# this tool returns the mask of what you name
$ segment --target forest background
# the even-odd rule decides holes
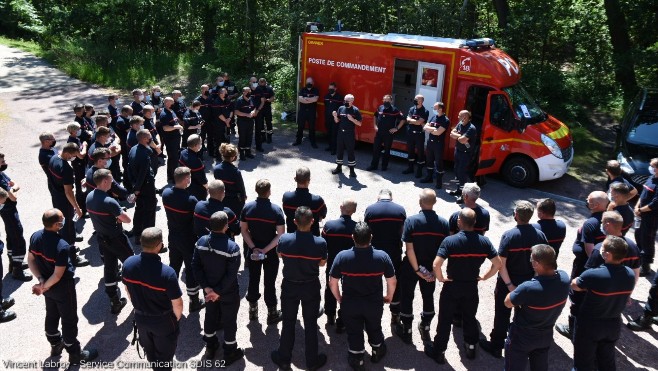
[[[294,108],[297,86],[298,38],[308,21],[319,21],[330,31],[340,19],[345,30],[379,33],[402,33],[454,38],[489,37],[521,64],[524,85],[545,110],[556,116],[571,127],[580,156],[575,159],[574,169],[604,157],[611,140],[596,134],[595,127],[620,118],[629,101],[641,87],[658,87],[658,0],[385,0],[375,1],[235,0],[0,0],[0,42],[25,49],[45,58],[67,73],[82,80],[124,91],[159,84],[165,93],[177,87],[189,97],[197,96],[199,84],[213,82],[220,71],[227,71],[239,87],[253,74],[266,77],[276,90],[279,110]]]

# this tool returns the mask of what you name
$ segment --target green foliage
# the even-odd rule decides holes
[[[44,26],[36,9],[29,0],[5,0],[0,3],[0,33],[7,35],[13,38],[22,38],[33,39],[39,36],[44,30]]]

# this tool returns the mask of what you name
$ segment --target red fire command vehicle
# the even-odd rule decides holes
[[[356,132],[357,140],[372,143],[375,135],[373,117],[385,94],[391,94],[397,107],[406,114],[416,94],[421,94],[425,97],[424,105],[431,114],[434,102],[443,101],[452,127],[457,126],[459,110],[468,109],[472,114],[472,122],[478,127],[480,143],[476,175],[501,173],[507,182],[518,187],[525,187],[537,181],[556,179],[565,174],[573,158],[572,136],[568,127],[542,110],[519,83],[521,76],[518,64],[503,51],[495,47],[492,39],[463,40],[398,34],[375,34],[343,31],[337,32],[303,33],[300,39],[300,83],[311,76],[323,97],[330,82],[336,82],[341,94],[354,94],[355,104],[363,113],[363,124]],[[406,156],[405,134],[403,129],[394,142],[395,154]],[[453,160],[455,142],[446,135],[445,159]],[[319,99],[318,130],[324,130],[324,106]]]

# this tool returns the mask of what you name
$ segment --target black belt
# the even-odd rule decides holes
[[[173,309],[172,309],[162,312],[158,314],[147,313],[140,310],[134,309],[135,314],[142,316],[152,317],[156,317],[163,316],[173,313]]]

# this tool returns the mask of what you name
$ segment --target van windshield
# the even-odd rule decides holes
[[[658,147],[658,117],[649,115],[640,115],[637,120],[634,121],[627,133],[627,141],[632,144],[643,146],[649,146]]]
[[[508,95],[511,101],[513,108],[520,119],[525,120],[526,126],[545,121],[546,119],[545,115],[541,108],[535,103],[535,101],[520,84],[519,84],[503,89]]]

